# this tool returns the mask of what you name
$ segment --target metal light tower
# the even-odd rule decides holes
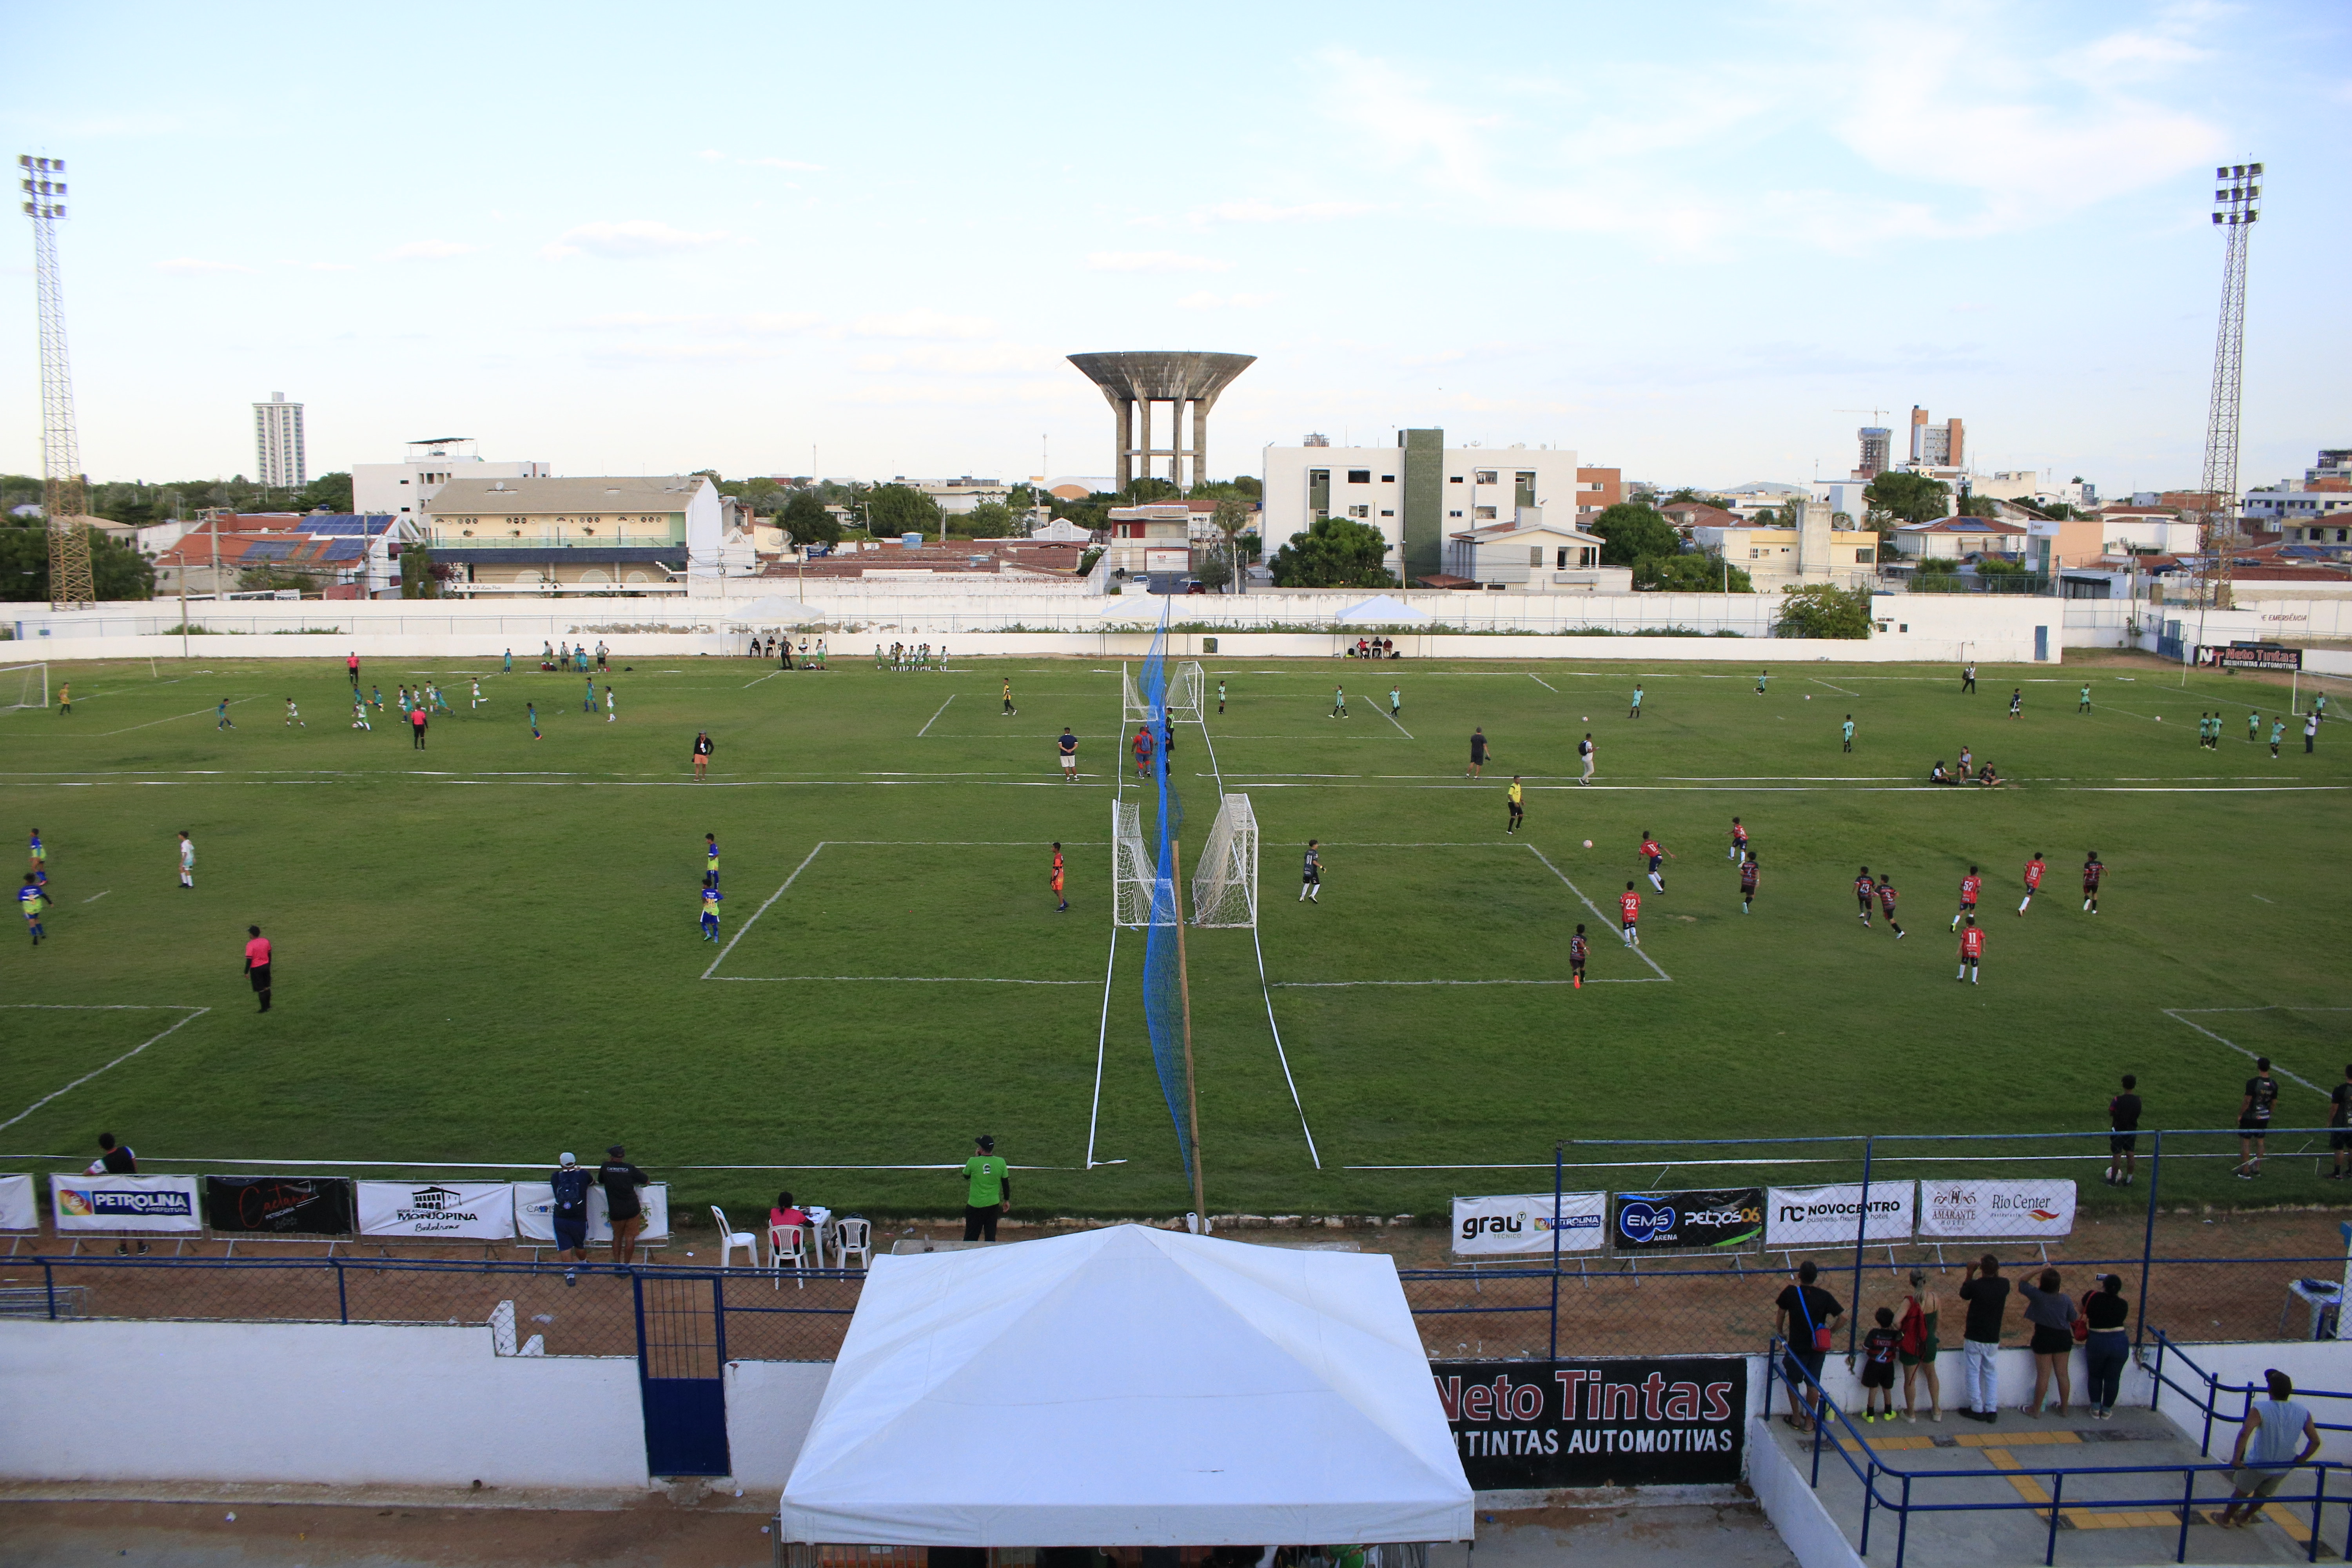
[[[2248,245],[2252,226],[2258,218],[2263,164],[2256,163],[2216,167],[2216,179],[2223,184],[2215,193],[2212,223],[2226,229],[2224,274],[2201,485],[2208,501],[2201,542],[2209,557],[2212,604],[2219,608],[2231,608],[2231,577],[2236,532],[2242,347]]]
[[[43,430],[43,503],[49,547],[51,602],[54,608],[87,605],[96,600],[88,532],[79,520],[87,511],[86,485],[79,466],[63,314],[55,224],[66,216],[65,161],[23,154],[19,159],[24,211],[32,220],[35,237]]]

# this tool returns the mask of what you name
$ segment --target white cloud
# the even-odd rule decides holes
[[[762,333],[790,333],[803,331],[820,325],[824,319],[819,314],[808,312],[759,312],[743,317],[741,324],[745,331]]]
[[[924,339],[972,339],[989,336],[996,330],[993,322],[985,317],[956,316],[920,308],[895,313],[877,313],[860,316],[849,330],[856,337]]]
[[[1367,215],[1377,210],[1371,204],[1342,201],[1322,201],[1284,205],[1255,199],[1223,203],[1193,209],[1189,216],[1192,222],[1272,223],[1334,220]]]
[[[1230,270],[1232,263],[1227,260],[1170,251],[1097,251],[1087,254],[1087,266],[1090,270],[1110,272],[1158,273]]]
[[[608,259],[635,259],[696,249],[722,242],[730,237],[724,231],[695,232],[681,230],[656,220],[638,219],[615,222],[596,222],[577,226],[541,249],[542,256],[554,260],[587,254]]]
[[[813,163],[774,157],[762,157],[736,160],[744,166],[772,168],[800,172],[824,172],[824,166]]]
[[[176,258],[152,262],[154,269],[170,274],[187,275],[219,273],[253,273],[253,268],[238,264],[192,258]]]
[[[690,314],[670,314],[639,311],[623,311],[604,313],[587,318],[583,324],[593,329],[620,328],[625,329],[687,325],[707,321],[708,317]]]
[[[407,242],[397,247],[391,253],[395,259],[446,259],[473,253],[478,247],[469,244],[440,239],[425,239]]]
[[[1233,308],[1255,308],[1273,303],[1276,295],[1262,293],[1242,293],[1221,295],[1202,290],[1188,294],[1174,301],[1181,308],[1197,310]]]

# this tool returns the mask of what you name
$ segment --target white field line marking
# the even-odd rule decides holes
[[[0,1131],[26,1119],[46,1105],[144,1051],[194,1019],[210,1011],[209,1006],[180,1009],[186,1015],[154,1036],[115,1058],[36,1101],[6,1121],[0,1121]],[[107,1006],[90,1010],[168,1010],[162,1008],[123,1005],[120,1007]],[[64,1010],[83,1010],[71,1005],[9,1005],[20,1006],[55,1006]]]
[[[740,927],[699,978],[709,980],[758,919],[781,898],[797,878],[825,847],[825,841],[820,841],[769,899]]]
[[[111,889],[106,889],[98,894],[89,897],[81,900],[85,904],[98,900],[106,896]]]
[[[1376,701],[1375,708],[1394,725],[1409,740],[1414,738],[1410,731],[1406,731],[1395,715],[1379,708]]]
[[[2269,1011],[2273,1008],[2253,1009],[2162,1009],[2166,1015],[2251,1059],[2256,1059],[2259,1055],[2196,1023],[2183,1014],[2189,1011],[2213,1012],[2227,1011]],[[2278,1074],[2326,1099],[2328,1091],[2274,1064],[2273,1069]],[[2313,1011],[2338,1011],[2342,1009],[2309,1009]]]
[[[1557,876],[1606,928],[1606,919],[1601,910],[1539,850],[1531,842],[1524,847]],[[1661,981],[1671,982],[1671,976],[1637,944],[1631,948],[1656,974]]]
[[[1499,979],[1479,980],[1430,979],[1426,980],[1374,980],[1328,982],[1293,982],[1273,983],[1276,988],[1428,987],[1433,986],[1567,986],[1575,984],[1571,979]],[[1586,984],[1655,984],[1655,980],[1636,977],[1630,979],[1587,979]]]
[[[956,694],[951,693],[935,712],[918,733],[918,738],[922,738],[953,701]]]
[[[780,668],[743,684],[741,689],[745,689],[761,683],[767,679],[773,679],[778,675],[785,672]]]
[[[217,712],[216,704],[204,709],[130,726],[112,731],[103,731],[89,738],[103,738],[186,718]],[[230,703],[231,708],[261,700],[257,696],[236,700]]]
[[[1558,689],[1551,686],[1529,671],[1529,679],[1536,681],[1539,685],[1543,686],[1547,689],[1558,694]]]
[[[1287,1058],[1271,1001],[1271,987],[1268,984],[1257,924],[1255,921],[1251,927],[1254,949],[1261,981],[1261,991],[1269,1026],[1287,1087],[1291,1092],[1313,1165],[1318,1171],[1322,1168],[1319,1157]],[[1224,793],[1223,782],[1204,717],[1202,723],[1203,740],[1217,780],[1220,803]]]
[[[1830,689],[1850,697],[1857,697],[1861,695],[1817,678],[1808,678],[1811,683],[1822,685]]]
[[[733,983],[829,982],[859,983],[966,984],[1062,986],[1092,986],[1092,980],[1025,979],[996,977],[866,975],[709,976],[703,978]]]
[[[1097,1060],[1089,1118],[1089,1128],[1085,1160],[1085,1168],[1091,1170],[1097,1163],[1094,1157],[1098,1127],[1100,1094],[1107,1050],[1108,1018],[1116,960],[1116,947],[1118,925],[1113,921],[1098,1026]]]

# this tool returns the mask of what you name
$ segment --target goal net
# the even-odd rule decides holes
[[[1139,929],[1152,924],[1156,893],[1159,887],[1158,860],[1141,834],[1139,805],[1134,802],[1115,802],[1113,836],[1114,916],[1117,925]],[[1159,900],[1165,921],[1168,900]]]
[[[1223,795],[1220,809],[1195,862],[1192,923],[1203,927],[1255,927],[1257,922],[1258,889],[1258,831],[1249,796],[1244,794]]]
[[[1202,668],[1197,661],[1184,661],[1169,668],[1164,699],[1165,717],[1171,721],[1201,722],[1204,679]],[[1153,704],[1148,692],[1139,686],[1132,669],[1122,664],[1122,726],[1130,723],[1156,726],[1162,711]]]
[[[47,668],[45,662],[13,666],[0,666],[0,711],[30,707],[47,708],[48,700]]]

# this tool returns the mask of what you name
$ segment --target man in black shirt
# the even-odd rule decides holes
[[[1804,1414],[1790,1413],[1789,1425],[1805,1431],[1817,1413],[1820,1397],[1819,1379],[1843,1307],[1832,1295],[1814,1284],[1818,1273],[1816,1264],[1808,1259],[1798,1268],[1797,1283],[1785,1288],[1776,1299],[1775,1331],[1787,1343],[1786,1375],[1793,1390],[1801,1390]]]
[[[2136,1132],[2143,1104],[2136,1090],[2136,1076],[2127,1073],[2121,1079],[2121,1092],[2112,1098],[2108,1108],[2111,1126],[2109,1165],[2103,1177],[2109,1185],[2130,1184],[2136,1166]]]
[[[592,1173],[579,1165],[575,1155],[567,1152],[561,1156],[560,1168],[551,1173],[552,1230],[558,1259],[574,1263],[586,1262],[586,1236],[588,1226],[588,1194],[596,1179]],[[576,1284],[576,1269],[566,1269],[566,1286]]]
[[[649,1184],[649,1177],[639,1168],[625,1161],[625,1146],[616,1144],[608,1148],[608,1159],[598,1167],[595,1178],[605,1193],[612,1232],[613,1263],[624,1266],[633,1263],[635,1240],[644,1225],[643,1206],[637,1189]]]
[[[2011,1283],[2000,1276],[1998,1259],[1989,1253],[1966,1269],[1958,1294],[1968,1305],[1963,1339],[1964,1366],[1969,1417],[1990,1425],[1997,1421],[1998,1403],[1997,1372],[2000,1340]]]
[[[2344,1082],[2338,1084],[2330,1093],[2330,1145],[2334,1152],[2334,1167],[2327,1179],[2344,1179],[2352,1169],[2352,1064],[2347,1064]]]
[[[2277,1099],[2278,1084],[2271,1075],[2271,1061],[2266,1056],[2256,1058],[2257,1074],[2245,1082],[2238,1122],[2241,1138],[2242,1163],[2231,1173],[2240,1179],[2253,1180],[2260,1174],[2268,1127]]]
[[[86,1174],[131,1174],[137,1172],[135,1154],[129,1147],[120,1145],[111,1132],[101,1132],[97,1142],[101,1154],[86,1171]]]

